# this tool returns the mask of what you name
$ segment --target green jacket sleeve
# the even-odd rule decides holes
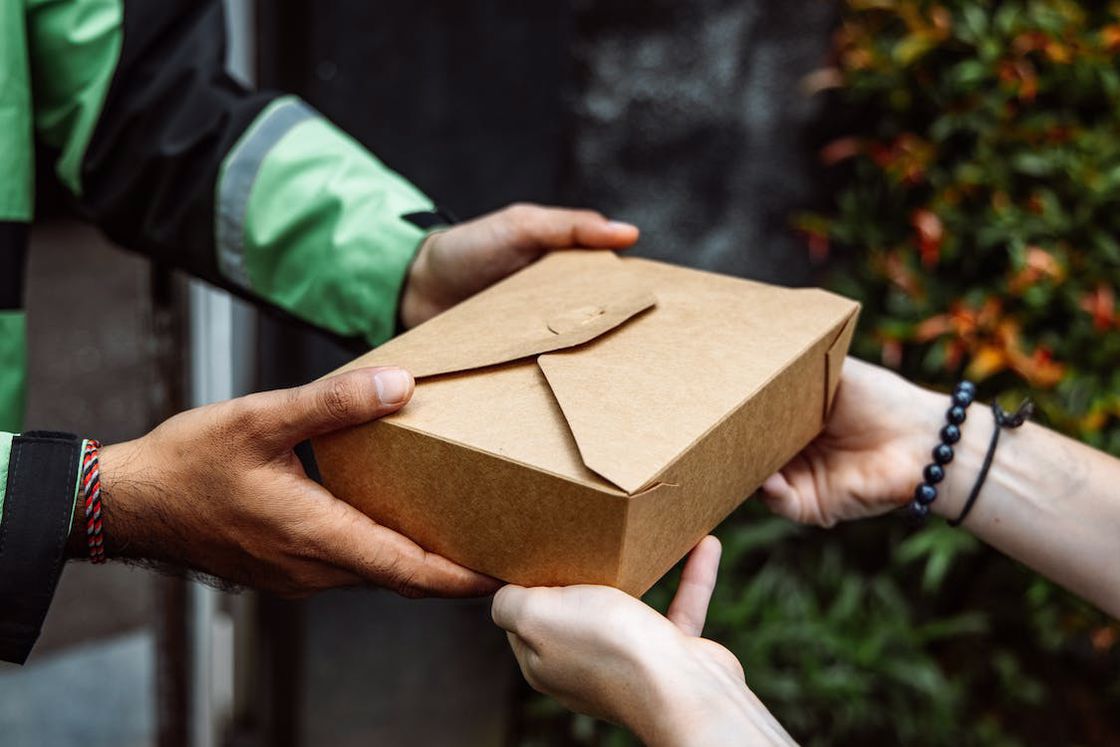
[[[26,377],[26,316],[21,309],[0,309],[0,428],[20,428],[22,423]]]
[[[302,319],[346,337],[359,337],[375,345],[390,337],[395,330],[399,297],[408,267],[426,231],[414,222],[416,214],[431,215],[434,209],[429,199],[295,97],[282,97],[270,104],[224,160],[218,182],[218,212],[217,249],[220,270],[225,278]]]
[[[432,201],[297,98],[246,90],[225,73],[225,24],[221,0],[28,0],[28,49],[35,86],[35,122],[37,137],[54,152],[56,174],[76,197],[82,210],[115,241],[336,334],[376,344],[393,334],[401,286],[413,255],[434,215]]]

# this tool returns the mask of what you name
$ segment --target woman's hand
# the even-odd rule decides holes
[[[536,690],[551,695],[571,709],[628,726],[648,745],[698,745],[789,744],[793,742],[744,683],[743,667],[727,649],[700,636],[717,573],[720,551],[718,540],[709,536],[694,550],[685,567],[677,594],[666,617],[617,589],[595,586],[529,589],[507,585],[495,596],[492,617],[506,631],[525,678]]]
[[[335,586],[370,585],[388,588],[408,596],[479,596],[494,592],[496,582],[423,549],[405,537],[373,521],[308,478],[292,449],[300,441],[340,429],[365,423],[401,409],[413,392],[412,376],[401,369],[359,369],[293,389],[260,393],[191,410],[172,417],[148,434],[134,441],[106,446],[101,452],[101,476],[107,550],[113,556],[153,561],[202,572],[238,584],[296,597]],[[77,552],[84,549],[84,537],[76,537]],[[75,521],[79,535],[85,522]]]
[[[1031,423],[1002,434],[977,501],[962,526],[974,535],[1115,616],[1120,616],[1120,508],[1115,485],[1120,484],[1120,460]],[[846,361],[831,417],[818,438],[763,485],[764,500],[777,513],[798,521],[830,526],[838,521],[881,514],[911,501],[925,465],[929,463],[950,402],[949,396],[922,389],[883,369],[851,358]],[[988,455],[995,423],[988,408],[977,402],[970,406],[958,441],[930,509],[936,515],[951,519],[960,516]]]
[[[776,513],[796,521],[829,527],[840,521],[878,515],[907,504],[936,443],[950,399],[918,387],[891,372],[853,358],[847,358],[832,411],[823,433],[779,472],[767,480],[762,487],[764,501]]]
[[[610,221],[595,211],[552,208],[526,204],[518,204],[431,235],[420,249],[411,267],[401,301],[401,320],[406,328],[412,328],[533,262],[548,251],[573,248],[621,249],[634,245],[640,232],[632,225]]]

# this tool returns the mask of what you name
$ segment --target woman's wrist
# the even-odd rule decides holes
[[[928,505],[931,512],[945,518],[956,518],[962,511],[968,495],[981,469],[994,425],[987,406],[979,402],[975,402],[966,409],[966,418],[959,426],[960,438],[957,442],[949,444],[953,452],[951,461],[942,465],[944,478],[934,485],[938,496]],[[908,454],[903,467],[909,478],[903,483],[907,488],[896,496],[897,506],[903,507],[915,500],[915,491],[925,478],[924,468],[935,460],[933,452],[940,442],[942,430],[948,423],[947,412],[952,405],[951,395],[911,385],[913,391],[908,393],[907,400],[912,403],[907,416],[910,425],[902,431],[899,440],[899,451]]]
[[[886,452],[896,456],[886,468],[892,470],[890,481],[891,503],[893,508],[903,508],[913,501],[916,487],[923,480],[923,468],[932,460],[932,452],[938,441],[940,429],[945,425],[945,413],[949,406],[949,397],[945,394],[920,387],[899,378],[907,390],[893,400],[895,407],[885,416],[895,420],[897,430],[892,449]]]
[[[954,519],[961,514],[969,493],[979,474],[988,446],[994,424],[986,406],[978,401],[965,408],[965,420],[957,425],[960,435],[956,442],[940,441],[945,427],[950,424],[947,414],[953,403],[950,395],[919,389],[925,396],[920,399],[920,414],[917,419],[925,433],[925,451],[919,453],[920,467],[914,470],[912,480],[914,490],[925,478],[924,465],[936,461],[933,451],[941,442],[952,448],[952,459],[941,465],[944,478],[933,486],[936,490],[936,497],[929,506],[930,511],[943,518]],[[908,502],[916,497],[912,494],[906,497]]]
[[[938,486],[938,497],[931,506],[931,510],[941,518],[956,519],[962,512],[969,493],[978,478],[990,441],[992,430],[995,426],[988,407],[976,401],[968,410],[968,417],[960,426],[961,439],[952,446],[954,454],[953,460],[945,466],[945,478]]]
[[[684,694],[669,707],[659,710],[653,718],[641,724],[628,725],[644,744],[656,747],[729,747],[743,744],[760,745],[790,745],[795,743],[781,725],[749,690],[745,683],[724,679],[720,686],[701,690],[705,697],[697,697],[700,693]]]
[[[711,747],[723,744],[738,744],[750,733],[751,723],[747,717],[752,701],[745,682],[733,678],[718,666],[685,652],[679,657],[662,658],[645,668],[653,695],[644,702],[641,712],[627,713],[624,722],[643,743],[655,747],[669,746],[678,747]]]

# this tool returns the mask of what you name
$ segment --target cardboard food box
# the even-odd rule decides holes
[[[859,311],[856,302],[816,289],[789,289],[598,251],[567,251],[553,254],[342,368],[399,364],[418,378],[414,398],[402,412],[374,423],[315,440],[313,450],[323,482],[332,493],[432,551],[490,575],[524,585],[609,584],[636,595],[643,593],[766,479],[819,433],[833,397]]]

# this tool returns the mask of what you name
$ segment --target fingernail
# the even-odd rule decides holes
[[[388,369],[375,372],[374,379],[379,399],[385,405],[397,405],[407,400],[412,392],[414,384],[412,376],[406,371],[399,369]]]
[[[608,222],[607,227],[613,231],[620,231],[624,230],[629,231],[638,229],[635,225],[624,222],[612,220]]]

